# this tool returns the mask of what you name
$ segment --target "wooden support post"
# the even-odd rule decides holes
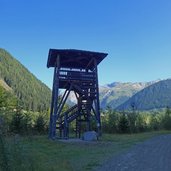
[[[98,135],[101,136],[101,124],[100,109],[99,94],[98,78],[98,73],[97,62],[95,58],[94,61],[95,71],[94,69],[95,73],[96,83],[96,107],[97,119],[98,119],[97,123]]]
[[[77,139],[78,136],[78,118],[76,118],[75,125],[75,133]]]
[[[52,140],[53,135],[52,137],[52,132],[53,128],[52,130],[53,122],[53,118],[54,104],[54,99],[55,85],[54,86],[55,82],[56,70],[56,66],[54,69],[53,81],[52,92],[51,106],[50,111],[50,115],[49,130],[49,139],[50,137]]]
[[[90,131],[91,130],[90,121],[90,112],[88,110],[87,117],[87,131]]]
[[[60,61],[60,57],[58,54],[56,63],[57,65],[55,66],[56,70],[55,75],[54,90],[54,109],[53,114],[54,112],[53,118],[52,133],[52,138],[54,139],[56,136],[56,122],[58,118],[57,112],[58,110],[58,103],[59,87],[59,77]]]
[[[87,104],[86,108],[87,112],[87,131],[90,131],[91,129],[90,119],[91,111],[91,105],[90,107],[91,104],[89,100],[87,98]]]

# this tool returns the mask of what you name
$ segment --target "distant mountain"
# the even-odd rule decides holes
[[[119,110],[129,110],[131,109],[131,105],[134,105],[137,110],[145,110],[158,109],[162,108],[171,107],[171,79],[166,79],[168,80],[163,80],[149,86],[142,90],[137,93],[124,103],[117,107],[116,109]]]
[[[106,108],[108,106],[115,108],[125,102],[132,96],[139,91],[152,84],[156,82],[157,81],[154,81],[150,82],[141,82],[133,83],[129,82],[125,83],[118,82],[114,82],[110,84],[104,85],[106,86],[101,86],[99,89],[100,94],[100,98],[101,108]]]
[[[114,109],[115,108],[120,105],[126,101],[132,96],[139,91],[152,84],[158,81],[157,79],[157,81],[147,82],[132,83],[130,82],[125,83],[117,82],[113,82],[113,83],[102,86],[99,87],[100,101],[100,106],[103,110],[104,109],[108,106],[109,106]],[[76,103],[76,99],[74,93],[70,93],[69,98],[70,99],[66,102],[71,105],[72,105]]]
[[[6,91],[10,91],[19,99],[22,104],[23,108],[27,110],[39,111],[48,109],[50,104],[51,90],[43,83],[39,80],[30,72],[24,66],[5,50],[0,48],[0,84]]]

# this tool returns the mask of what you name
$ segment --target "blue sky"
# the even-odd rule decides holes
[[[7,0],[0,0],[0,47],[6,49],[35,75],[42,81],[51,87],[53,70],[46,67],[48,52],[50,48],[77,49],[105,52],[109,54],[105,60],[99,65],[99,81],[101,85],[115,81],[130,82],[149,81],[159,79],[171,78],[171,0],[88,0],[84,1],[76,0],[17,0],[13,1]]]

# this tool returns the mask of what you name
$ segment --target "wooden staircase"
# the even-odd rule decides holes
[[[81,128],[82,122],[88,123],[87,124],[87,130],[90,130],[90,123],[91,111],[93,100],[93,99],[95,96],[95,89],[92,85],[92,87],[89,85],[92,83],[82,83],[81,87],[75,84],[74,86],[73,84],[74,90],[78,95],[78,104],[77,104],[73,106],[69,109],[60,115],[58,120],[57,123],[57,127],[55,128],[59,129],[60,135],[60,137],[64,138],[68,138],[69,130],[69,125],[72,121],[76,120],[76,125],[75,132],[77,137],[78,135],[80,139],[81,133]],[[93,90],[92,88],[93,87]]]

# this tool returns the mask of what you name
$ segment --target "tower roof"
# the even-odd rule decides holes
[[[50,67],[55,67],[55,63],[56,63],[57,56],[60,56],[60,66],[64,68],[70,68],[91,69],[91,71],[94,67],[93,63],[91,63],[91,61],[93,58],[96,59],[97,65],[109,54],[105,53],[96,52],[80,50],[70,49],[50,49],[49,51],[47,65],[48,69]]]

